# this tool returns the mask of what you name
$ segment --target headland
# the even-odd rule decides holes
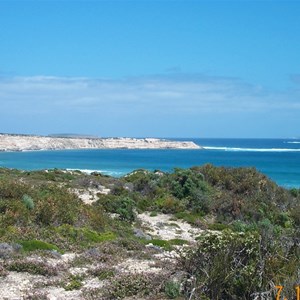
[[[150,138],[130,138],[122,137],[114,138],[68,137],[39,136],[35,135],[24,135],[0,134],[0,151],[22,151],[45,150],[57,150],[80,149],[201,149],[201,147],[193,142],[189,141],[173,141],[164,139]]]

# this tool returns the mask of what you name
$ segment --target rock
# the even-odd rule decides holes
[[[170,276],[170,281],[174,282],[181,283],[187,279],[188,275],[188,273],[183,271],[178,271],[175,273],[171,275],[173,276]]]
[[[84,253],[86,256],[94,258],[97,258],[101,256],[101,254],[98,248],[91,248],[87,250]]]
[[[129,190],[127,191],[133,192],[134,187],[133,183],[129,182],[124,184],[124,189]]]
[[[100,172],[94,171],[90,173],[90,175],[95,176],[100,176],[101,178],[102,174]]]
[[[7,258],[11,257],[14,253],[18,252],[22,247],[21,245],[17,244],[13,244],[11,245],[7,243],[0,243],[0,258]]]
[[[135,228],[134,229],[134,233],[135,237],[136,237],[148,240],[152,240],[152,237],[151,236],[144,233],[141,229]]]
[[[161,229],[165,227],[165,223],[163,222],[158,222],[157,221],[156,226]]]
[[[146,245],[147,248],[155,250],[159,252],[164,252],[164,251],[161,247],[154,245],[151,243],[150,243]]]
[[[62,258],[62,254],[60,253],[56,250],[50,250],[49,252],[53,258],[60,259]]]
[[[183,271],[177,271],[177,272],[171,275],[169,279],[169,282],[171,282],[174,284],[179,286],[179,290],[183,293],[187,291],[191,291],[193,289],[195,282],[194,277],[192,277],[188,278],[188,273]]]

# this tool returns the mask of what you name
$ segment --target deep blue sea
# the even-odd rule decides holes
[[[135,169],[142,168],[150,170],[159,169],[165,171],[172,171],[173,168],[178,167],[184,168],[209,163],[219,166],[230,166],[234,167],[243,166],[248,166],[255,167],[268,176],[280,185],[286,187],[295,187],[300,188],[300,139],[175,139],[178,140],[191,140],[205,148],[201,150],[129,150],[125,149],[119,150],[80,150],[48,151],[16,152],[0,152],[0,166],[3,167],[30,170],[57,168],[69,169],[96,170],[114,176],[120,176],[130,172]]]

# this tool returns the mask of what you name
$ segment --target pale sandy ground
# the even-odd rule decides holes
[[[70,189],[70,191],[77,195],[85,204],[91,204],[96,201],[98,200],[98,198],[97,194],[102,194],[106,195],[110,193],[110,189],[107,188],[103,186],[101,186],[98,188],[78,189],[72,188],[74,189]]]
[[[0,134],[0,151],[48,150],[79,149],[120,149],[124,148],[129,149],[199,149],[201,147],[192,142],[186,141],[171,141],[162,139],[146,138],[143,139],[129,138],[60,138],[36,136],[8,135]]]
[[[38,288],[39,292],[44,292],[47,296],[47,300],[78,300],[85,299],[84,295],[81,290],[65,291],[64,288],[55,286],[59,280],[59,276],[50,278],[42,276],[31,275],[26,273],[9,272],[8,276],[0,278],[0,299],[11,300],[21,300],[26,292],[32,291],[34,286],[48,282],[49,286]],[[145,233],[155,238],[167,240],[178,238],[186,240],[191,243],[195,242],[195,237],[199,235],[203,230],[194,228],[189,224],[180,220],[171,220],[172,216],[170,215],[161,214],[151,217],[149,213],[143,213],[138,215],[138,222]],[[156,273],[165,271],[164,266],[159,263],[165,261],[174,262],[178,254],[179,248],[175,251],[168,252],[161,249],[160,253],[154,254],[150,259],[128,258],[113,267],[120,272],[127,274],[138,273]],[[47,264],[54,266],[63,266],[67,269],[68,273],[75,274],[79,274],[86,273],[88,269],[97,266],[89,266],[78,268],[71,267],[70,264],[76,257],[76,253],[66,253],[59,257],[51,258],[47,258]],[[99,189],[73,190],[84,202],[90,204],[97,199],[97,193],[109,194],[109,189],[103,187]],[[83,282],[83,288],[90,288],[94,289],[101,288],[105,282],[95,278],[87,276]],[[38,260],[43,259],[32,255],[29,259]]]
[[[195,237],[199,235],[203,230],[193,227],[188,223],[181,220],[175,220],[177,221],[172,220],[173,215],[161,214],[157,214],[157,216],[150,216],[150,213],[144,213],[138,215],[138,219],[142,222],[142,226],[146,229],[144,231],[150,235],[155,236],[158,238],[165,240],[177,239],[181,239],[189,241],[195,241]]]

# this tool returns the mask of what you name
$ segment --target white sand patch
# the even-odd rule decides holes
[[[69,263],[73,261],[76,257],[77,255],[74,253],[66,253],[62,255],[58,254],[59,255],[55,258],[49,258],[49,256],[46,260],[46,263],[56,268],[63,267],[61,268],[67,267]],[[28,258],[29,260],[45,262],[45,259],[41,257],[34,256]]]
[[[158,267],[155,267],[155,261],[151,260],[141,260],[130,258],[116,266],[117,269],[123,271],[121,272],[136,273],[158,273],[162,271],[162,269]]]
[[[76,258],[76,254],[74,253],[66,253],[62,255],[61,258],[64,262],[68,263],[72,261]]]
[[[75,194],[86,204],[91,204],[96,201],[98,200],[98,198],[97,194],[102,194],[106,195],[110,193],[110,189],[107,188],[103,186],[99,186],[99,188],[95,189],[97,188],[78,189],[72,188],[74,189],[70,189],[71,192]]]
[[[9,274],[5,277],[0,277],[0,299],[6,300],[19,300],[23,299],[23,296],[26,290],[31,290],[34,284],[38,282],[42,282],[46,279],[45,278],[44,276],[32,275],[28,273],[9,272]]]
[[[56,287],[47,287],[49,288],[41,289],[40,288],[40,292],[43,292],[47,294],[47,299],[52,300],[81,300],[85,299],[81,296],[81,291],[77,290],[69,291],[65,291],[64,288]]]
[[[92,278],[88,279],[87,278],[84,282],[83,280],[83,288],[88,289],[98,289],[103,287],[104,285],[105,287],[105,281],[103,280],[101,281],[97,278]]]
[[[181,220],[172,220],[173,215],[161,214],[157,214],[157,216],[150,216],[150,213],[143,213],[138,215],[138,219],[142,222],[142,226],[143,226],[147,229],[143,230],[148,234],[154,237],[157,237],[164,240],[179,239],[190,241],[190,242],[195,241],[195,237],[197,237],[203,230],[193,227],[188,223]]]
[[[73,268],[69,268],[68,271],[71,274],[75,276],[77,275],[81,276],[81,275],[85,276],[83,275],[87,275],[89,268],[85,267],[71,267]]]

